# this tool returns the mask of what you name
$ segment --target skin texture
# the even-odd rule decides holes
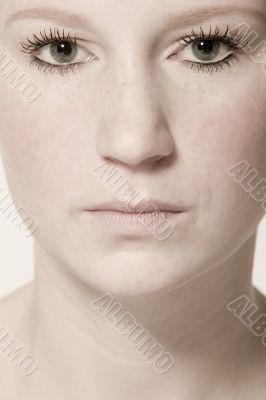
[[[14,19],[6,24],[10,16],[25,8],[38,8],[39,2],[31,0],[9,2],[5,0],[1,3],[0,30],[1,46],[30,76],[41,91],[41,97],[29,105],[4,82],[0,80],[1,104],[0,146],[11,193],[40,222],[35,237],[35,281],[1,301],[1,320],[31,351],[39,362],[39,369],[30,377],[22,377],[4,359],[0,360],[1,375],[5,377],[3,399],[77,399],[94,398],[98,400],[126,399],[236,399],[265,399],[265,346],[228,311],[225,305],[244,293],[265,312],[265,299],[252,286],[251,277],[257,228],[265,211],[225,171],[244,159],[265,178],[266,174],[265,148],[266,144],[266,76],[260,65],[243,51],[237,50],[239,61],[216,71],[198,71],[183,62],[176,39],[190,32],[219,27],[221,32],[245,22],[259,34],[260,41],[265,39],[265,19],[255,14],[266,12],[264,1],[239,1],[181,0],[158,2],[153,1],[84,0],[57,2],[56,6],[65,18],[57,21],[43,17]],[[117,198],[92,175],[91,170],[109,160],[143,195],[184,207],[185,217],[176,224],[173,235],[165,241],[158,241],[153,235],[132,237],[107,233],[85,215],[84,210]],[[158,375],[91,306],[91,302],[108,291],[176,358],[175,367],[165,375]],[[96,57],[73,74],[45,73],[33,66],[29,69],[30,55],[21,52],[20,42],[44,29],[61,29],[84,40],[83,47]],[[219,7],[225,11],[204,21],[202,17],[210,7]],[[82,15],[84,22],[66,17],[67,13]],[[40,6],[54,7],[54,2],[46,0]],[[183,18],[200,10],[202,16]],[[243,11],[252,7],[257,13]],[[238,6],[242,11],[228,10]]]

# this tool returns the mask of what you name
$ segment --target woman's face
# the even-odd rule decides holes
[[[160,2],[153,0],[82,0],[57,2],[46,0],[41,3],[35,0],[3,1],[0,6],[1,50],[15,61],[41,92],[33,102],[26,101],[4,78],[0,79],[1,107],[0,145],[11,193],[40,224],[35,237],[45,251],[59,264],[74,272],[80,279],[96,288],[121,297],[151,295],[170,288],[227,259],[253,234],[264,213],[262,207],[225,172],[244,159],[259,172],[262,179],[266,174],[266,74],[262,67],[237,41],[241,35],[233,33],[236,26],[245,23],[259,35],[257,43],[265,39],[266,27],[262,14],[266,10],[264,0],[226,0],[222,1],[200,0],[167,0]],[[120,201],[91,171],[108,161],[147,199],[155,199],[186,210],[176,220],[172,236],[160,241],[153,233],[130,235],[107,231],[86,212],[113,200],[118,205]]]

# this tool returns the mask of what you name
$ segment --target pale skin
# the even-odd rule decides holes
[[[41,97],[31,104],[27,103],[2,80],[0,80],[1,105],[0,146],[10,191],[40,224],[35,234],[35,281],[0,301],[0,320],[31,352],[38,361],[39,368],[30,376],[24,377],[0,355],[1,395],[3,399],[74,400],[95,399],[100,400],[127,399],[184,400],[265,399],[266,349],[261,340],[228,311],[226,304],[244,294],[264,313],[266,309],[264,296],[253,288],[251,277],[257,228],[264,215],[262,207],[225,172],[243,159],[259,171],[262,177],[266,176],[265,148],[266,144],[266,75],[262,68],[242,49],[221,42],[215,68],[200,67],[190,44],[182,48],[176,39],[203,31],[207,35],[218,27],[221,34],[245,21],[264,41],[266,37],[266,6],[263,0],[248,1],[172,0],[162,1],[75,0],[51,1],[19,0],[11,2],[5,0],[1,3],[0,26],[0,45],[30,76],[41,91]],[[183,205],[186,210],[185,217],[168,240],[159,241],[153,235],[130,237],[108,233],[83,216],[84,209],[116,199],[90,172],[104,161],[110,161],[145,195]],[[93,301],[108,291],[175,357],[175,366],[165,374],[159,374],[129,346],[122,336],[90,306]],[[29,63],[35,57],[47,63],[54,63],[47,47],[32,54],[21,52],[21,42],[52,28],[76,38],[79,49],[76,61],[83,64],[74,74],[45,71]]]

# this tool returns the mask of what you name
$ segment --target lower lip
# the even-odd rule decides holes
[[[101,210],[96,210],[94,211],[86,211],[89,217],[98,223],[106,231],[118,234],[127,235],[131,235],[135,234],[142,235],[150,235],[154,234],[158,236],[168,229],[173,229],[175,222],[186,213],[182,211],[178,212],[161,211],[141,213],[130,213],[115,211]]]

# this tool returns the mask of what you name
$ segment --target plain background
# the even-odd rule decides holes
[[[34,270],[33,267],[33,241],[32,237],[25,238],[22,232],[16,229],[12,223],[6,219],[5,215],[0,212],[0,241],[1,245],[0,258],[0,298],[1,298],[27,283],[33,279]],[[259,227],[259,231],[254,267],[254,273],[253,277],[254,285],[262,292],[266,295],[266,245],[266,218],[265,216]],[[3,169],[3,166],[0,157],[0,190],[3,189],[8,193],[8,189]]]

